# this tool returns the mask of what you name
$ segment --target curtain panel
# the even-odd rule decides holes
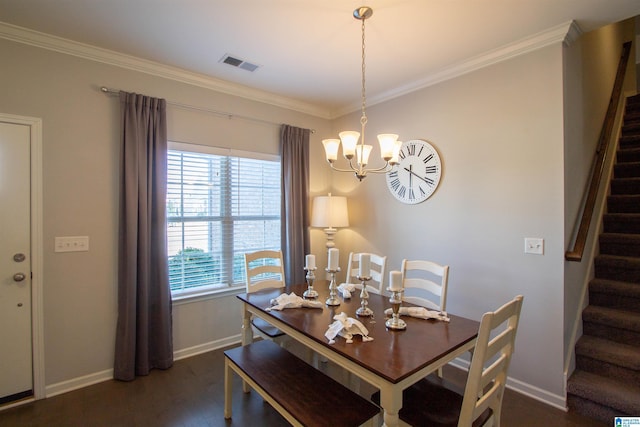
[[[118,266],[118,317],[116,335],[114,379],[130,381],[138,375],[146,375],[154,368],[167,369],[173,364],[171,293],[169,289],[166,232],[167,146],[166,100],[120,91],[122,141],[121,154]]]
[[[288,125],[282,125],[280,147],[282,173],[281,238],[286,283],[304,283],[306,273],[303,269],[305,262],[305,255],[310,251],[309,234],[308,193],[309,183],[309,150],[310,130],[295,127]]]

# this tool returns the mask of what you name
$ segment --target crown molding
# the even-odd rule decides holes
[[[368,105],[375,105],[434,85],[521,55],[526,54],[556,43],[562,43],[567,45],[576,40],[583,33],[575,21],[569,21],[544,31],[522,39],[463,61],[430,74],[421,79],[368,98]],[[352,104],[342,109],[333,111],[332,118],[336,118],[360,109],[360,104]]]
[[[156,76],[255,101],[278,107],[296,111],[325,119],[331,118],[328,110],[315,105],[298,101],[287,97],[214,78],[201,74],[124,54],[114,51],[86,44],[6,23],[0,21],[0,38],[78,57]]]

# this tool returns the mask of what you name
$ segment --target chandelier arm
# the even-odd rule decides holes
[[[392,169],[393,165],[392,166],[389,162],[385,162],[387,163],[383,166],[379,168],[373,169],[367,169],[366,172],[369,173],[386,173],[390,170]]]
[[[331,168],[336,171],[343,172],[359,172],[358,169],[354,168],[352,165],[351,160],[349,160],[349,165],[350,169],[345,169],[334,166],[332,162],[329,162]]]

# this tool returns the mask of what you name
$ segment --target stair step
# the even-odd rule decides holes
[[[599,238],[600,248],[600,254],[607,255],[612,255],[632,257],[640,257],[640,234],[610,233],[602,233]]]
[[[636,178],[640,177],[640,162],[624,162],[622,163],[617,163],[614,167],[614,176],[616,179],[621,178]]]
[[[618,343],[610,340],[587,335],[583,335],[576,344],[576,367],[581,370],[616,379],[624,383],[636,385],[640,384],[640,347]]]
[[[640,312],[640,285],[634,283],[595,278],[589,282],[589,305],[598,306],[627,311]]]
[[[624,194],[640,194],[640,178],[615,178],[611,180],[611,194],[617,195]]]
[[[640,213],[640,195],[612,195],[607,197],[607,211],[610,213]]]
[[[632,121],[633,122],[627,123],[626,121],[622,127],[622,136],[636,135],[640,134],[640,123]]]
[[[627,256],[599,254],[595,259],[595,277],[604,279],[608,279],[636,283],[640,284],[640,258]]]
[[[636,162],[640,161],[640,147],[636,148],[625,148],[628,147],[635,147],[631,144],[625,144],[623,149],[623,142],[624,138],[621,138],[620,143],[620,147],[617,151],[616,156],[616,160],[618,163],[623,162]]]
[[[607,339],[620,343],[630,345],[640,342],[640,313],[590,305],[584,309],[582,314],[584,334]]]
[[[603,215],[603,223],[604,227],[603,231],[606,233],[639,234],[640,234],[640,214],[634,213],[607,213]]]
[[[640,387],[634,385],[622,383],[618,381],[588,372],[580,370],[576,370],[571,376],[567,384],[567,393],[569,394],[596,404],[603,407],[601,414],[595,414],[590,416],[601,419],[606,422],[612,423],[614,416],[634,416],[640,413]],[[607,407],[611,412],[607,413]],[[603,417],[607,417],[606,421]]]
[[[630,149],[639,148],[640,146],[640,135],[628,135],[622,136],[622,134],[619,140],[618,149]]]

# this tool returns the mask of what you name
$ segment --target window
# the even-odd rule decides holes
[[[280,205],[281,199],[280,176],[280,164],[278,156],[273,156],[178,143],[171,143],[168,153],[167,223],[169,281],[173,296],[183,296],[243,284],[245,280],[243,253],[263,249],[280,249]]]

